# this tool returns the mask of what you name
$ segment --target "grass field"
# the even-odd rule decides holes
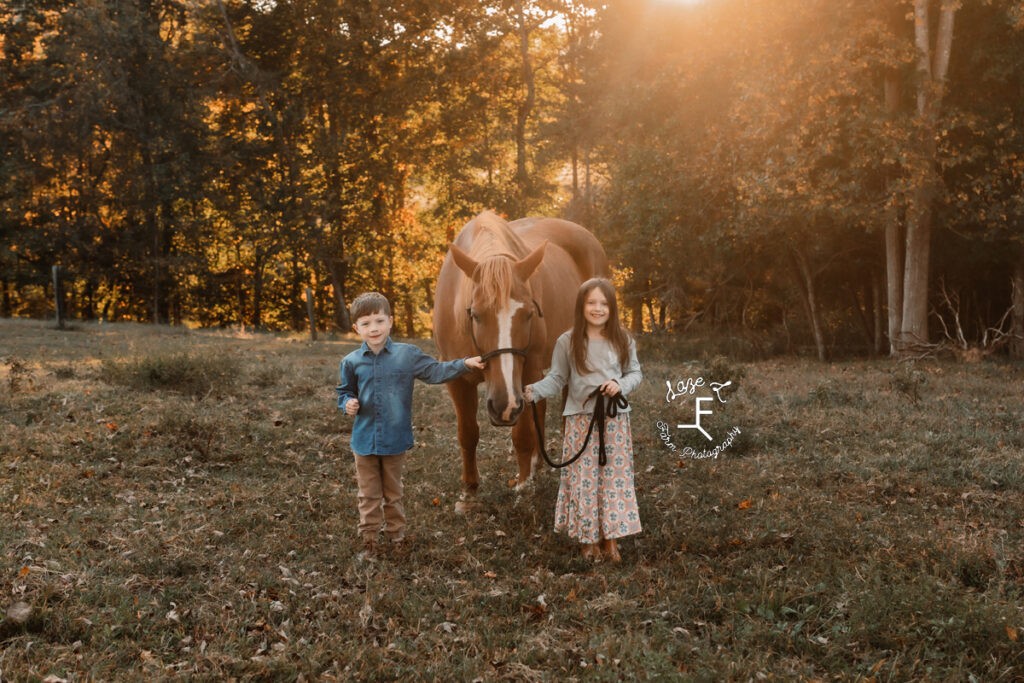
[[[333,406],[338,361],[355,343],[129,325],[82,325],[65,332],[38,321],[0,320],[0,617],[0,679],[90,680],[172,678],[534,680],[694,679],[1021,680],[1024,676],[1024,401],[1024,365],[1003,363],[902,365],[886,361],[823,365],[797,359],[740,364],[716,358],[687,363],[646,339],[639,354],[647,381],[631,398],[638,492],[644,533],[621,543],[622,565],[583,562],[576,546],[550,531],[558,476],[547,469],[517,493],[508,431],[485,426],[481,447],[481,513],[456,516],[460,469],[453,411],[444,388],[418,384],[414,422],[418,440],[405,472],[407,512],[415,538],[410,548],[368,561],[356,542],[355,484],[347,437],[352,423]],[[740,430],[716,460],[679,457],[684,447],[706,452],[712,441],[675,425],[695,421],[694,395],[669,397],[667,389],[695,379],[733,383],[708,404],[702,425],[719,445],[730,430]]]

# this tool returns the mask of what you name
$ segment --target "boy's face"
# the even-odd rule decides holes
[[[374,353],[378,352],[387,342],[393,323],[393,317],[380,312],[362,316],[355,321],[354,329]]]

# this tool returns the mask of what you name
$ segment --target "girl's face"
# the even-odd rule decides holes
[[[599,287],[593,287],[585,296],[583,310],[585,319],[589,326],[595,328],[603,328],[608,321],[609,317],[609,303],[605,295]]]

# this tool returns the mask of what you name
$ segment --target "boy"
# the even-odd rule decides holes
[[[372,291],[358,296],[351,304],[350,311],[354,329],[363,341],[362,346],[345,357],[340,364],[340,383],[336,388],[338,395],[338,408],[355,417],[351,439],[354,454],[358,487],[359,531],[368,554],[376,553],[378,536],[382,528],[391,542],[403,542],[405,530],[401,474],[406,451],[413,446],[411,411],[414,377],[431,384],[446,382],[471,371],[484,369],[480,356],[441,363],[412,345],[392,342],[389,336],[393,322],[389,303],[383,295]]]

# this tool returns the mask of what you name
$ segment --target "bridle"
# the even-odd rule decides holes
[[[480,355],[482,361],[486,361],[494,357],[504,354],[512,354],[521,356],[526,358],[532,341],[532,334],[533,328],[532,321],[529,330],[529,336],[526,346],[522,348],[508,347],[495,349],[486,353],[483,353],[476,339],[473,324],[473,316],[472,307],[467,307],[466,311],[469,318],[469,323],[470,335],[475,349]],[[532,301],[540,318],[544,317],[541,308],[534,298]]]

